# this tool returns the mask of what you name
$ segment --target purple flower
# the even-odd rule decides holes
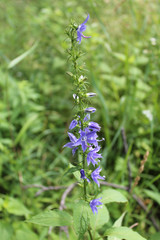
[[[94,131],[100,131],[101,128],[98,123],[94,122],[90,122],[88,125],[89,129],[92,129]]]
[[[94,215],[96,212],[98,215],[98,208],[96,206],[102,205],[102,203],[98,200],[102,199],[102,197],[100,198],[91,200],[90,202],[90,206]],[[98,207],[100,208],[102,207]]]
[[[80,171],[81,175],[81,178],[84,179],[85,179],[89,182],[91,181],[85,176],[85,172],[82,168]]]
[[[86,108],[84,111],[87,113],[93,113],[97,110],[93,107],[88,107],[90,108]]]
[[[100,173],[102,169],[100,169],[100,166],[92,172],[91,176],[94,182],[98,184],[98,188],[100,186],[100,182],[99,184],[98,179],[100,179],[105,180],[105,176],[103,176],[103,177],[98,174]]]
[[[62,147],[65,147],[72,148],[72,154],[74,155],[76,151],[78,148],[73,145],[79,140],[74,136],[74,134],[68,132],[68,135],[70,139],[70,142],[69,142]]]
[[[91,131],[87,128],[85,128],[84,131],[80,130],[79,133],[80,133],[80,137],[74,144],[75,147],[81,145],[82,147],[83,152],[85,152],[88,146],[88,142],[90,144],[94,144],[94,146],[98,146],[98,143],[96,139],[99,136],[95,133],[97,132]]]
[[[76,127],[77,123],[78,124],[77,120],[73,120],[70,125],[69,128],[70,130]]]
[[[77,33],[77,40],[80,45],[82,37],[85,38],[90,38],[90,36],[86,37],[88,36],[84,36],[82,32],[83,32],[87,29],[86,28],[85,22],[86,24],[89,18],[89,13],[86,19],[82,24],[78,26]]]
[[[99,146],[95,148],[92,148],[91,146],[90,151],[87,155],[87,164],[89,165],[91,162],[93,165],[94,167],[97,163],[98,162],[94,159],[102,158],[101,154],[96,153],[100,150],[100,147]],[[99,160],[98,161],[99,163]]]

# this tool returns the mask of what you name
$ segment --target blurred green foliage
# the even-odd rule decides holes
[[[159,155],[160,145],[160,107],[159,103],[160,95],[160,63],[159,59],[160,49],[159,45],[160,5],[159,1],[139,0],[120,1],[116,0],[97,0],[81,1],[71,0],[67,1],[49,0],[0,0],[0,9],[1,32],[0,41],[0,193],[0,234],[3,240],[22,239],[65,239],[65,235],[58,235],[58,229],[49,235],[47,229],[23,223],[30,215],[38,213],[45,209],[59,208],[60,199],[64,190],[44,192],[35,198],[36,188],[23,189],[24,185],[32,184],[53,185],[68,185],[74,181],[71,175],[61,178],[69,163],[73,161],[70,150],[62,148],[67,140],[67,130],[74,113],[72,81],[65,73],[71,70],[71,66],[67,58],[66,50],[69,43],[66,38],[65,29],[73,18],[80,24],[89,12],[90,18],[87,27],[87,34],[93,37],[88,40],[83,39],[81,46],[85,52],[85,63],[83,67],[86,71],[90,84],[89,89],[96,92],[98,96],[92,100],[92,106],[98,108],[94,118],[102,127],[101,135],[107,140],[103,144],[103,158],[102,162],[107,181],[127,186],[128,182],[127,159],[125,155],[121,132],[121,127],[125,129],[129,148],[128,153],[130,159],[133,178],[137,176],[140,163],[147,149],[151,152],[142,174],[140,183],[134,190],[146,205],[147,209],[157,217],[159,213],[159,172],[160,166]],[[130,226],[136,222],[140,223],[136,230],[146,237],[150,236],[155,233],[154,225],[147,219],[147,215],[131,197],[128,207],[128,214],[125,218],[125,225]],[[112,222],[122,214],[119,207],[112,205],[111,210]],[[79,195],[78,190],[74,189],[74,193],[67,201],[66,206],[72,210],[72,203]]]

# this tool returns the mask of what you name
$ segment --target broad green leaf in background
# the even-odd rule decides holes
[[[91,226],[94,231],[99,228],[105,224],[109,221],[109,214],[108,210],[104,204],[102,207],[103,208],[98,209],[98,214],[94,214],[91,212],[92,215],[90,215],[90,222]]]
[[[36,237],[36,234],[30,231],[26,231],[19,229],[16,233],[16,238],[14,239],[19,240],[23,240],[21,239],[26,240],[38,240],[39,239],[37,235]]]
[[[0,199],[0,212],[1,210],[2,209],[4,200],[1,198]]]
[[[31,219],[27,220],[27,222],[29,222],[40,225],[45,226],[70,226],[72,223],[72,216],[66,212],[64,211],[57,210],[53,210],[53,211],[44,212],[32,217]]]
[[[35,49],[38,45],[38,43],[35,43],[31,48],[16,58],[11,61],[8,66],[9,69],[12,68],[20,62],[35,50]]]
[[[7,153],[7,149],[0,141],[0,151]]]
[[[120,227],[122,224],[123,219],[126,213],[125,211],[115,222],[113,225],[113,227]]]
[[[154,200],[160,205],[160,193],[149,190],[144,190],[144,191],[148,197],[149,197]]]
[[[141,56],[139,56],[136,60],[136,64],[139,65],[145,65],[149,62],[149,58],[143,55]]]
[[[132,67],[129,69],[129,73],[131,76],[135,76],[138,77],[142,75],[142,71],[137,67]]]
[[[85,201],[81,200],[80,201],[76,203],[74,208],[73,217],[74,227],[76,232],[78,236],[78,238],[79,240],[83,239],[83,237],[85,233],[86,232],[90,222],[89,220],[89,216],[91,213],[90,207],[89,206]]]
[[[30,212],[19,199],[17,199],[10,197],[6,197],[6,198],[3,203],[3,207],[7,210],[8,213],[13,214],[19,216],[28,216],[28,215]]]
[[[35,227],[35,224],[34,226],[32,225],[34,228],[31,229],[29,224],[23,221],[16,221],[18,222],[14,222],[13,225],[14,230],[14,234],[12,238],[12,240],[23,240],[21,239],[26,240],[46,240],[45,236],[49,235],[48,234],[48,228],[46,227],[42,227],[36,226],[40,229],[40,233],[39,231],[38,233],[34,231]]]
[[[0,239],[3,240],[11,240],[12,234],[13,236],[13,231],[11,225],[3,222],[0,222]]]
[[[119,60],[123,62],[125,62],[127,60],[126,55],[125,55],[121,53],[115,52],[113,53],[112,53],[114,57],[115,57]]]
[[[105,190],[98,196],[99,197],[97,198],[102,197],[102,200],[101,200],[103,204],[107,204],[111,202],[119,202],[126,203],[127,201],[126,197],[119,192],[119,191],[111,189],[106,189],[108,190]]]
[[[121,240],[123,239],[128,240],[147,240],[144,238],[136,232],[135,233],[132,229],[125,227],[113,227],[108,229],[107,230],[104,235],[105,236],[111,236],[116,237]]]
[[[149,240],[160,240],[160,232],[158,232],[150,236]]]
[[[28,228],[26,227],[22,227],[22,229],[17,229],[16,234],[15,240],[23,240],[21,239],[26,240],[39,240],[39,237],[32,231]]]
[[[114,222],[113,227],[120,227],[122,224],[123,219],[126,213],[125,211],[118,219]],[[110,236],[109,235],[108,240],[121,240],[119,238]]]

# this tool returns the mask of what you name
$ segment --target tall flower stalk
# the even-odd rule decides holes
[[[96,96],[96,94],[91,92],[87,92],[87,77],[83,75],[81,65],[79,61],[83,53],[80,49],[80,46],[82,39],[89,41],[83,33],[86,29],[86,24],[89,18],[89,14],[86,19],[82,24],[78,25],[74,23],[70,24],[70,25],[66,32],[70,41],[70,47],[67,52],[72,63],[73,71],[67,73],[72,77],[74,89],[73,95],[75,115],[69,126],[68,136],[70,141],[63,146],[72,149],[72,154],[79,157],[78,162],[75,156],[77,167],[73,167],[73,171],[79,171],[80,175],[79,185],[83,187],[83,199],[81,199],[75,203],[73,211],[73,216],[65,211],[66,210],[56,209],[48,212],[41,213],[29,220],[30,222],[46,226],[62,226],[67,234],[67,226],[73,226],[79,240],[84,239],[87,231],[90,238],[90,240],[103,238],[106,237],[114,237],[118,239],[120,235],[122,239],[126,239],[126,236],[130,236],[130,238],[138,240],[146,240],[137,233],[126,227],[116,227],[115,224],[110,228],[104,226],[103,231],[101,227],[108,222],[109,218],[108,211],[104,204],[111,202],[117,202],[126,203],[127,199],[118,191],[109,189],[100,194],[94,191],[93,185],[96,185],[98,189],[101,183],[98,181],[106,179],[101,174],[100,160],[102,156],[99,152],[101,148],[98,144],[104,139],[98,140],[98,133],[101,129],[98,123],[91,120],[92,115],[96,113],[96,108],[89,106],[89,99]],[[123,213],[118,220],[122,222],[125,213]],[[73,184],[64,192],[62,199],[63,199],[65,195]],[[98,213],[98,209],[103,207],[103,211]],[[101,229],[101,237],[98,232],[98,229]]]
[[[68,134],[70,141],[63,146],[68,147],[72,149],[73,156],[78,150],[78,154],[82,155],[82,162],[79,162],[80,171],[81,179],[83,180],[83,184],[84,200],[89,203],[93,214],[98,213],[98,208],[96,207],[103,204],[100,202],[101,198],[96,199],[87,192],[87,185],[96,183],[100,187],[99,179],[104,180],[105,178],[104,176],[100,176],[101,169],[100,166],[94,166],[99,164],[100,160],[102,157],[99,151],[100,149],[99,142],[103,140],[98,140],[98,133],[101,128],[98,123],[91,121],[91,115],[97,111],[94,107],[90,107],[88,99],[97,95],[94,93],[87,93],[87,76],[82,75],[82,71],[79,61],[83,53],[82,52],[79,45],[81,42],[82,38],[91,38],[84,36],[83,32],[86,30],[86,24],[89,19],[89,13],[87,17],[83,24],[77,25],[73,22],[69,27],[66,32],[70,41],[70,47],[67,51],[69,55],[69,59],[71,60],[73,68],[73,72],[67,73],[72,77],[74,84],[74,92],[73,96],[74,102],[76,108],[76,112],[75,117],[70,124]]]

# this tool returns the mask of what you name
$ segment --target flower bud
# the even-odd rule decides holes
[[[88,125],[89,129],[92,129],[94,131],[100,131],[101,128],[98,123],[94,122],[90,122]]]
[[[87,79],[85,76],[81,75],[78,79],[79,82],[81,82]]]
[[[88,107],[90,108],[86,108],[84,111],[87,113],[93,113],[97,110],[93,107]]]
[[[73,94],[73,98],[75,99],[78,104],[79,102],[79,96],[75,94]]]
[[[92,97],[96,96],[96,93],[87,93],[87,95],[86,93],[87,97]]]
[[[71,130],[76,127],[77,123],[78,124],[77,120],[73,120],[70,124],[69,129]]]

